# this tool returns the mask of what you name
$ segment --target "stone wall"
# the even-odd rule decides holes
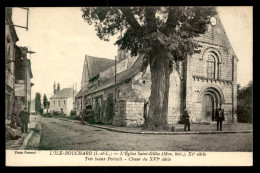
[[[181,93],[180,78],[177,72],[175,70],[170,76],[170,80],[169,97],[168,112],[168,116],[167,120],[169,124],[173,124],[178,122],[180,118],[180,100],[181,102],[180,95]],[[150,69],[149,66],[144,74],[141,72],[136,75],[132,80],[132,90],[136,90],[134,91],[138,93],[139,98],[143,98],[138,100],[146,102],[148,102],[150,97],[151,91],[151,76]]]
[[[115,115],[113,121],[113,125],[118,126],[124,126],[128,127],[135,126],[142,126],[144,123],[144,103],[142,102],[136,102],[120,101],[122,102],[117,102],[115,106]]]

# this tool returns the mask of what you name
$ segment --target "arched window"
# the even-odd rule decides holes
[[[215,78],[216,76],[216,63],[215,58],[211,53],[208,57],[207,62],[207,77],[210,78]]]
[[[205,77],[213,79],[220,79],[221,77],[221,72],[220,74],[221,68],[222,58],[220,53],[217,49],[213,48],[207,48],[204,52],[202,56],[201,55],[201,60],[203,59],[205,63],[204,64],[204,73]]]

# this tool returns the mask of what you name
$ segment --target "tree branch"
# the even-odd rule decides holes
[[[127,7],[122,7],[120,8],[119,8],[125,17],[127,22],[131,27],[132,28],[136,31],[140,31],[140,30],[142,27],[137,21],[132,12],[131,13],[131,9],[129,7],[125,8]]]
[[[146,27],[148,30],[152,32],[156,32],[157,31],[157,27],[155,15],[157,9],[154,7],[146,7],[145,9],[145,13],[146,25],[147,23]]]

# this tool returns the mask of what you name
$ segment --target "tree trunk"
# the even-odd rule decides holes
[[[152,80],[151,90],[150,103],[147,121],[146,122],[144,126],[144,129],[149,130],[168,130],[167,116],[168,112],[168,104],[169,86],[170,66],[169,57],[162,52],[157,52],[157,56],[155,53],[154,62],[150,63],[151,75],[151,82]]]

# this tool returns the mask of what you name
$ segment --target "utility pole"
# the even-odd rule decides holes
[[[74,108],[74,102],[75,104],[74,99],[74,83],[73,86],[73,110]]]
[[[117,56],[115,56],[115,102],[116,104],[116,99],[117,95],[116,90],[116,77],[117,73],[116,62]]]
[[[25,80],[24,79],[25,85],[25,108],[27,108],[27,49],[25,55],[25,57],[23,54],[24,58],[23,56],[24,60],[24,66]]]
[[[115,113],[116,109],[115,111],[116,101],[117,94],[116,91],[116,73],[117,75],[116,62],[117,56],[115,56],[115,96],[114,94],[115,98],[114,102],[115,100],[114,107],[114,115],[115,117]]]

